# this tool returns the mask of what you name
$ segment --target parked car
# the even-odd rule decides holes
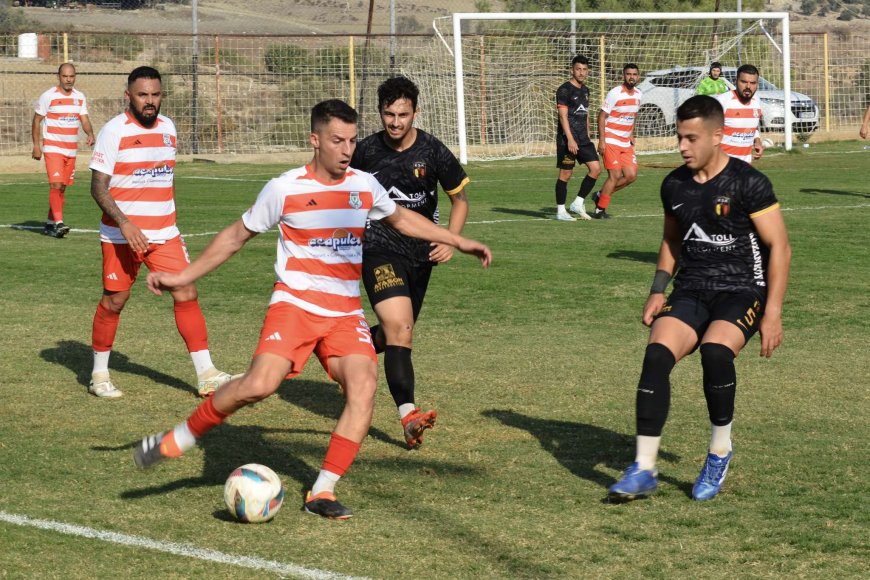
[[[649,72],[638,87],[643,93],[642,101],[637,120],[637,132],[639,136],[666,136],[674,134],[676,108],[695,93],[697,86],[708,73],[705,67],[678,67]],[[759,75],[757,95],[760,100],[762,110],[761,131],[783,131],[785,127],[784,91]],[[818,129],[819,123],[819,108],[810,96],[791,91],[791,107],[793,115],[792,129],[795,134],[808,134]],[[735,88],[736,67],[724,67],[721,75],[730,91]]]

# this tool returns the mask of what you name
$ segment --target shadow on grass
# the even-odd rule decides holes
[[[45,226],[45,222],[30,220],[29,221],[13,224],[11,224],[11,229],[16,230],[23,231],[39,235],[43,235],[43,231]]]
[[[816,195],[820,194],[823,195],[829,195],[850,196],[859,197],[867,199],[870,199],[870,194],[860,192],[839,190],[811,188],[803,188],[799,190],[802,193],[806,193]]]
[[[516,215],[521,215],[539,218],[552,218],[555,214],[555,208],[546,207],[539,210],[535,210],[515,208],[494,207],[490,210],[497,213],[502,213]]]
[[[645,263],[657,264],[658,256],[656,252],[621,250],[612,252],[606,255],[608,258]]]
[[[58,341],[55,347],[42,350],[39,355],[44,361],[64,366],[74,373],[79,384],[87,387],[90,382],[93,365],[93,352],[91,346],[80,342],[64,340],[66,341]],[[197,395],[195,387],[191,384],[146,366],[130,361],[128,356],[118,351],[112,351],[110,365],[111,370],[142,376],[155,382],[161,384]],[[118,386],[123,392],[123,385]]]
[[[573,474],[605,488],[616,482],[615,477],[600,470],[600,466],[621,472],[634,461],[635,437],[587,424],[530,417],[510,410],[491,409],[481,412],[483,416],[496,419],[507,426],[527,431],[539,441],[544,450],[552,454],[559,463]],[[688,483],[660,476],[660,480],[666,481],[686,493],[691,495],[692,482]],[[672,462],[679,461],[680,457],[673,453],[663,451],[659,453],[661,459]]]

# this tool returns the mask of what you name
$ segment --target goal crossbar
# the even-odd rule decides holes
[[[785,12],[729,12],[659,13],[646,13],[454,13],[452,18],[453,30],[453,53],[456,85],[457,131],[459,143],[459,159],[462,164],[468,164],[468,146],[466,128],[465,96],[462,53],[462,22],[470,20],[609,20],[615,21],[670,20],[777,20],[782,23],[782,48],[784,107],[785,111],[784,146],[787,151],[792,149],[792,125],[790,60],[789,25],[789,14]]]

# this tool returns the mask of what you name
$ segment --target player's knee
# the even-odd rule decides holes
[[[120,291],[118,292],[104,292],[101,301],[102,306],[108,310],[115,313],[120,313],[123,309],[130,296],[130,291]]]
[[[366,410],[374,407],[375,396],[377,388],[377,378],[376,373],[365,373],[346,381],[343,386],[346,396],[348,405],[358,409]]]
[[[198,298],[198,294],[196,286],[192,284],[187,285],[172,291],[172,295],[174,302],[189,302]]]
[[[255,374],[249,372],[239,379],[239,382],[236,388],[236,398],[239,404],[244,405],[252,404],[260,401],[268,397],[274,393],[279,385]]]
[[[412,344],[413,334],[413,322],[404,321],[387,325],[382,323],[381,327],[385,336],[385,344],[389,345],[402,346],[410,348]]]

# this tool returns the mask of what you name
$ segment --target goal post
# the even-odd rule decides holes
[[[600,57],[595,64],[604,69],[607,35],[622,32],[633,45],[629,51],[623,43],[620,55],[633,54],[641,69],[641,80],[652,69],[701,69],[689,65],[709,63],[728,53],[730,61],[740,60],[758,65],[762,75],[776,78],[782,91],[782,120],[783,144],[786,150],[792,149],[794,113],[792,109],[789,15],[785,12],[741,12],[715,13],[700,12],[696,13],[456,13],[452,15],[452,47],[438,29],[437,20],[433,25],[444,45],[452,54],[455,79],[456,135],[460,163],[467,164],[470,155],[467,68],[476,68],[473,74],[478,79],[474,88],[482,93],[473,112],[482,140],[489,150],[496,150],[496,144],[487,141],[489,119],[498,115],[515,115],[502,122],[501,132],[519,131],[529,138],[543,143],[545,125],[553,143],[556,119],[553,97],[556,87],[568,78],[568,65],[572,57],[568,41],[587,47],[600,47]],[[537,35],[548,41],[540,59],[553,60],[547,73],[533,72],[533,67],[522,59],[532,51],[530,40]],[[499,85],[499,67],[527,67],[529,71],[520,71],[520,82],[513,87],[507,87],[493,98],[489,87]],[[533,21],[584,21],[588,29],[573,32],[566,28],[542,34]],[[492,38],[493,21],[511,22],[514,32],[497,49],[484,38],[487,33]],[[665,31],[656,37],[649,30],[652,24],[680,24],[706,26],[693,34],[671,31],[670,40]],[[546,154],[545,150],[524,151],[503,147],[503,153],[475,155],[479,159],[520,157]],[[617,83],[609,80],[609,87],[605,82],[607,70],[592,71],[588,82],[594,92],[602,93]],[[764,49],[741,59],[741,40],[751,34]],[[668,62],[670,45],[681,45],[680,55],[697,54],[692,62]],[[523,128],[524,116],[539,116],[535,128]],[[674,147],[675,142],[672,136],[667,146],[660,140],[645,151]],[[512,113],[491,107],[507,108],[517,104]],[[473,44],[467,41],[472,36],[479,36],[479,42]],[[744,28],[742,23],[756,21],[758,25]],[[778,42],[768,29],[777,28]],[[505,51],[499,58],[491,55],[497,50]],[[599,103],[604,94],[598,94],[593,102]],[[544,79],[549,86],[534,86]],[[515,56],[509,56],[507,50],[517,50]],[[528,30],[517,37],[516,29]],[[721,24],[733,22],[730,30]],[[697,36],[690,48],[688,39]],[[479,32],[470,31],[476,23]],[[607,62],[610,67],[623,64]]]

